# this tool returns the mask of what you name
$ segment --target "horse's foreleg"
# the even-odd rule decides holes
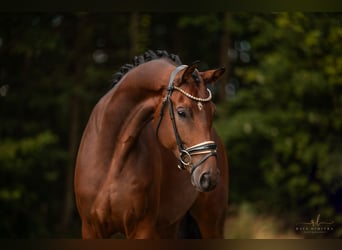
[[[196,216],[196,221],[200,230],[201,235],[203,239],[223,239],[224,237],[223,233],[224,223],[224,218],[221,217],[220,219],[214,218],[211,219],[213,220],[208,219],[204,219],[203,217]]]
[[[146,218],[141,221],[138,222],[135,226],[133,230],[127,231],[126,230],[126,235],[128,239],[159,239],[160,237],[156,229],[155,222],[147,218]]]
[[[131,205],[131,209],[127,209],[123,215],[122,220],[125,234],[128,239],[156,239],[160,238],[158,233],[156,229],[157,213],[158,205],[154,203],[153,199],[149,195],[143,195],[139,196],[136,192],[135,198]]]
[[[107,222],[106,224],[105,220],[101,219],[101,214],[95,212],[94,211],[91,223],[89,220],[83,218],[82,221],[82,238],[85,239],[95,239],[108,238],[111,236],[112,232],[112,228],[108,228],[109,223]]]
[[[99,238],[99,237],[93,229],[88,223],[82,222],[82,238],[85,239],[95,239]]]
[[[224,228],[225,218],[225,213],[221,212],[213,212],[207,211],[207,214],[204,209],[204,211],[198,211],[201,209],[196,209],[191,213],[198,225],[202,238],[207,239],[220,239],[224,238],[223,232]]]
[[[191,210],[190,213],[193,217],[197,223],[201,234],[202,238],[224,238],[223,232],[224,230],[224,225],[226,216],[227,204],[227,198],[221,195],[220,196],[220,192],[216,193],[215,191],[207,193],[201,193],[198,198]]]

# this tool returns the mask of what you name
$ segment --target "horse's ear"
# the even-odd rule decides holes
[[[199,61],[196,61],[194,62],[187,67],[184,72],[181,79],[181,83],[183,83],[190,82],[192,78],[193,80],[193,75],[194,71],[198,68],[198,65]]]
[[[222,77],[222,76],[225,72],[225,68],[224,67],[214,70],[207,70],[209,71],[200,72],[200,75],[206,84],[214,83],[215,82],[220,78]]]

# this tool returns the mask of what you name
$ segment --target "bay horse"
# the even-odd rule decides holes
[[[215,106],[212,101],[212,95],[207,85],[218,80],[224,72],[224,68],[199,72],[197,64],[182,65],[178,56],[164,51],[150,51],[133,59],[133,64],[125,64],[115,76],[115,85],[101,98],[92,111],[82,137],[76,161],[74,186],[77,207],[82,223],[82,235],[83,239],[108,238],[121,231],[128,239],[152,239],[186,237],[223,238],[223,230],[228,197],[228,165],[224,147],[212,125]],[[192,229],[186,226],[190,222]]]

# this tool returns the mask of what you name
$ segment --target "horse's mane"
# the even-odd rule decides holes
[[[112,86],[110,87],[114,87],[128,71],[137,66],[146,62],[162,58],[166,58],[170,60],[177,65],[177,66],[182,64],[182,63],[178,55],[172,54],[164,50],[157,50],[155,51],[149,50],[144,53],[144,54],[137,56],[134,57],[131,64],[128,63],[123,65],[119,70],[119,71],[114,74],[113,75]]]

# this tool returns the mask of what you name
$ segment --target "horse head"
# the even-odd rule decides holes
[[[212,101],[212,96],[211,92],[207,87],[208,84],[216,82],[223,74],[225,70],[224,68],[199,72],[196,63],[189,66],[183,65],[177,67],[172,71],[167,89],[162,101],[156,110],[155,121],[157,136],[162,145],[172,151],[175,156],[179,159],[179,168],[185,169],[190,173],[193,186],[199,191],[204,192],[213,190],[216,186],[220,177],[220,171],[217,165],[216,156],[217,145],[212,136],[212,123],[215,110],[215,107]],[[169,113],[169,117],[163,113]]]

